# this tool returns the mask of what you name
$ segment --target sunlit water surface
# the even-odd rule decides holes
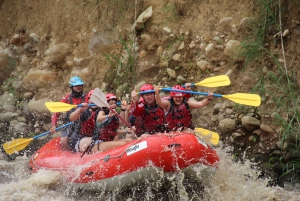
[[[220,166],[213,175],[206,176],[206,179],[202,179],[201,170],[195,170],[199,173],[198,177],[193,179],[187,178],[180,172],[171,176],[161,176],[164,178],[155,182],[145,182],[141,184],[122,191],[109,192],[101,190],[97,192],[91,191],[84,191],[73,187],[68,183],[64,181],[59,173],[50,171],[42,170],[37,173],[31,174],[28,168],[29,159],[26,157],[18,157],[15,161],[8,162],[0,159],[0,200],[24,201],[35,200],[49,201],[98,200],[172,200],[200,200],[227,201],[231,200],[246,201],[300,201],[300,193],[298,188],[286,189],[279,187],[267,187],[268,180],[264,179],[258,179],[259,171],[254,169],[255,165],[247,161],[242,164],[233,162],[230,156],[225,149],[217,148],[220,159]]]

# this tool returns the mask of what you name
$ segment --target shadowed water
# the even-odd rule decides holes
[[[291,190],[278,187],[267,187],[268,180],[258,178],[260,172],[254,168],[256,165],[244,160],[243,164],[239,163],[233,162],[230,156],[225,149],[218,148],[217,151],[220,158],[220,167],[212,174],[203,167],[194,168],[194,175],[187,177],[184,173],[180,171],[175,174],[166,174],[160,173],[161,179],[156,180],[155,182],[145,181],[128,189],[124,189],[121,191],[107,192],[102,189],[98,191],[86,191],[78,189],[67,183],[59,173],[51,171],[42,170],[32,175],[28,169],[29,158],[25,157],[18,157],[16,160],[9,162],[0,159],[0,200],[11,200],[16,201],[37,200],[50,201],[54,200],[58,201],[81,200],[160,200],[164,201],[175,200],[182,201],[186,200],[223,201],[233,200],[246,201],[283,201],[287,200],[292,201],[296,201],[300,200],[300,192],[295,188]]]

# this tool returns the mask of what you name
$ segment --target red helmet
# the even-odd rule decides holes
[[[172,91],[170,93],[171,98],[172,97],[184,97],[187,95],[185,93]],[[172,87],[172,89],[179,90],[183,90],[184,91],[185,90],[182,86],[178,85],[176,85]]]
[[[108,102],[113,99],[115,99],[117,102],[117,97],[113,94],[106,94],[106,98],[107,102]]]
[[[94,89],[90,90],[90,91],[87,96],[88,99],[90,99],[94,91]]]
[[[149,84],[145,84],[140,88],[140,92],[151,90],[155,90],[154,89],[153,85]]]

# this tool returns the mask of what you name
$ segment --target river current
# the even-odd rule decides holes
[[[124,200],[128,201],[139,200],[180,200],[229,201],[300,201],[300,188],[286,184],[284,188],[276,186],[268,187],[268,179],[261,179],[257,176],[261,173],[256,167],[256,165],[246,160],[242,163],[237,162],[233,162],[232,157],[225,148],[218,147],[217,151],[220,158],[220,166],[215,173],[206,178],[204,182],[200,182],[201,178],[201,170],[195,180],[184,178],[184,174],[179,172],[172,177],[168,178],[168,182],[162,179],[153,183],[147,182],[122,191],[108,192],[101,190],[97,192],[80,190],[73,187],[68,183],[62,180],[59,173],[50,171],[42,170],[36,173],[31,173],[28,168],[29,158],[25,156],[19,157],[12,161],[0,160],[0,200],[19,201],[54,201],[107,200]]]

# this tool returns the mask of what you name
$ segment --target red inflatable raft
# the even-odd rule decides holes
[[[31,158],[29,164],[33,172],[43,169],[58,171],[69,181],[78,186],[85,189],[117,189],[134,184],[146,178],[150,178],[155,179],[155,173],[159,174],[160,170],[166,173],[175,172],[179,170],[184,170],[198,166],[204,167],[204,169],[214,169],[218,167],[219,162],[219,158],[215,150],[195,135],[186,133],[174,133],[170,134],[155,134],[142,139],[135,140],[122,146],[104,152],[85,154],[82,158],[80,153],[73,153],[69,151],[62,151],[60,147],[60,138],[53,139],[38,150]]]

